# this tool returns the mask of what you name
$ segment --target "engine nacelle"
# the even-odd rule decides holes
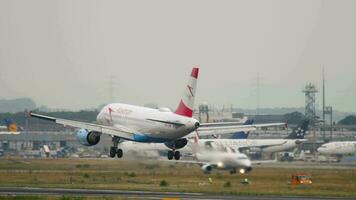
[[[184,147],[188,142],[188,140],[184,138],[179,139],[174,141],[168,142],[163,143],[169,148],[172,149],[180,149]]]
[[[201,168],[205,174],[207,174],[211,173],[211,172],[213,168],[211,165],[207,164],[206,164],[201,167]]]
[[[85,129],[80,129],[77,134],[77,138],[80,144],[87,146],[92,146],[98,144],[100,140],[100,136],[101,134],[100,132],[92,131],[89,132]]]

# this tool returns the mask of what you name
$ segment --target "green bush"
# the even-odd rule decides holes
[[[87,173],[86,173],[82,176],[85,178],[89,178],[91,176]]]
[[[159,168],[159,165],[157,164],[149,164],[145,165],[145,168],[150,170],[154,169]]]
[[[223,187],[231,187],[231,183],[232,182],[228,181],[224,183]]]
[[[133,172],[129,173],[128,172],[127,176],[132,177],[136,177],[136,174]]]
[[[165,180],[161,180],[160,182],[160,186],[163,187],[165,187],[169,185],[167,181]]]

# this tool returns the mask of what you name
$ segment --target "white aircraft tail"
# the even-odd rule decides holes
[[[200,151],[199,146],[199,136],[198,132],[195,131],[195,133],[196,133],[194,138],[192,139],[194,140],[190,140],[190,145],[193,157],[197,158],[198,155],[197,155],[199,152]]]
[[[192,117],[193,116],[194,102],[196,89],[198,76],[199,72],[199,68],[195,67],[196,68],[193,68],[190,76],[189,81],[185,89],[184,94],[175,112],[176,114],[188,117]]]

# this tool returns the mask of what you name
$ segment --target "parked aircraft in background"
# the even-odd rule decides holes
[[[250,133],[245,131],[241,131],[239,132],[233,133],[230,138],[233,139],[247,139],[249,134]],[[252,125],[254,122],[254,120],[252,119],[247,119],[244,124],[245,125]]]
[[[211,150],[203,152],[197,153],[195,155],[196,160],[182,160],[178,162],[183,163],[197,164],[201,166],[202,171],[206,174],[211,173],[213,169],[222,170],[229,170],[230,174],[234,174],[234,173],[238,172],[241,174],[243,174],[251,171],[252,169],[250,160],[245,154],[237,152],[231,152],[211,151],[209,151]]]
[[[293,148],[307,140],[303,139],[305,134],[308,129],[309,121],[305,120],[296,128],[292,132],[289,136],[284,139],[200,139],[200,145],[203,145],[209,148],[221,149],[229,149],[235,151],[243,152],[247,150],[259,151],[263,153],[272,153],[276,152],[285,151]]]
[[[351,155],[356,154],[356,141],[340,141],[336,142],[331,142],[324,144],[317,149],[317,150],[320,154],[329,155],[341,156],[344,155]]]
[[[169,148],[167,145],[159,143],[141,143],[133,141],[124,141],[119,143],[119,147],[123,149],[125,149],[132,155],[136,157],[149,157],[151,158],[160,156],[161,152],[165,151]],[[180,150],[182,154],[183,153],[188,154],[190,155],[192,152],[192,148],[191,148],[193,140],[192,139],[196,137],[194,132],[184,138],[188,138],[188,142],[186,146]],[[277,126],[286,125],[283,123],[276,123],[270,124],[258,124],[254,125],[256,129],[258,127],[264,127]],[[241,125],[242,128],[246,126],[246,127],[252,127],[253,125],[252,126],[253,121],[249,120],[244,123],[244,125]],[[240,131],[235,134],[243,135],[246,135],[244,131]],[[225,130],[223,130],[227,133],[232,133]],[[199,134],[202,132],[198,130]],[[252,129],[248,128],[248,131]],[[205,134],[206,136],[206,131]],[[245,136],[240,136],[243,137]]]
[[[0,126],[0,134],[16,134],[14,135],[20,134],[20,129],[17,125],[14,120],[10,119],[4,119],[5,125],[7,126]]]
[[[184,163],[197,164],[201,166],[202,171],[207,174],[212,172],[213,169],[224,170],[229,170],[230,174],[234,174],[238,171],[241,175],[252,170],[251,163],[250,159],[244,154],[237,152],[226,152],[215,150],[205,148],[199,145],[199,138],[197,133],[197,135],[193,142],[189,143],[192,150],[193,156],[196,160],[185,160],[177,161],[175,162]]]
[[[107,104],[100,112],[97,117],[97,123],[90,123],[64,119],[56,118],[39,114],[30,113],[30,116],[50,121],[67,126],[75,127],[80,129],[77,134],[80,143],[87,146],[92,146],[97,144],[100,140],[101,134],[107,134],[112,136],[113,145],[110,149],[110,157],[115,157],[115,155],[120,158],[123,156],[123,150],[118,148],[118,144],[121,139],[143,143],[163,143],[170,149],[167,155],[169,159],[180,160],[180,152],[176,150],[184,147],[188,142],[185,136],[197,130],[201,135],[222,134],[227,132],[256,130],[257,126],[253,125],[236,125],[236,123],[201,123],[192,117],[199,69],[193,67],[188,83],[185,87],[185,92],[175,112],[171,112],[168,108],[155,109],[144,107],[118,103]]]

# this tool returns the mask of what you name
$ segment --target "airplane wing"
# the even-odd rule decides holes
[[[172,161],[168,161],[171,162],[179,163],[190,164],[204,165],[209,164],[210,166],[210,163],[200,161],[194,160],[174,160]]]
[[[244,132],[257,130],[257,128],[255,127],[245,127],[242,125],[238,125],[240,126],[222,126],[212,127],[214,126],[202,127],[200,126],[197,130],[197,131],[199,134],[199,136],[218,135],[227,134],[235,132],[246,131]],[[194,131],[193,133],[188,134],[188,137],[195,137]]]
[[[247,147],[251,148],[258,147],[262,149],[265,148],[277,146],[279,146],[283,145],[287,143],[287,141],[282,140],[281,142],[273,144],[258,145],[252,145]],[[243,146],[242,148],[244,148]]]
[[[190,164],[195,164],[201,166],[208,165],[212,167],[216,167],[218,165],[215,163],[206,162],[194,160],[162,160],[164,161],[177,163]]]
[[[222,140],[218,139],[206,139],[208,140],[204,141],[204,145],[218,148],[223,149],[227,151],[238,152],[243,153],[247,150],[251,149],[252,148],[258,148],[263,149],[276,146],[281,146],[287,143],[288,141],[284,139],[282,139],[278,141],[266,142],[268,141],[262,143],[258,142],[256,142],[256,140],[230,140],[232,141],[227,143],[223,143],[219,142]]]
[[[273,160],[251,160],[251,163],[254,165],[258,165],[265,164],[274,163],[278,162],[277,157]]]
[[[233,122],[221,122],[217,123],[201,123],[199,127],[205,128],[208,127],[226,127],[230,126],[243,127],[247,127],[262,128],[267,127],[282,126],[286,126],[286,123],[271,123],[257,124],[245,125],[241,125],[241,123]]]
[[[135,139],[134,138],[134,133],[137,133],[136,132],[126,127],[122,126],[109,126],[101,125],[93,123],[79,122],[80,121],[70,120],[64,119],[51,117],[49,116],[32,113],[30,113],[30,116],[37,118],[54,122],[58,124],[61,124],[65,126],[70,126],[70,127],[87,129],[88,130],[100,132],[106,134],[120,137],[124,139],[131,140]]]
[[[243,125],[239,124],[235,122],[224,122],[220,123],[202,123],[197,130],[200,136],[218,135],[227,134],[244,131],[245,132],[257,130],[259,128],[267,127],[280,126],[284,126],[287,124],[283,123],[273,123],[263,124]],[[187,138],[191,138],[195,137],[195,133],[193,132],[186,136]]]
[[[0,135],[17,135],[21,133],[19,132],[12,132],[6,131],[8,132],[0,132]]]

